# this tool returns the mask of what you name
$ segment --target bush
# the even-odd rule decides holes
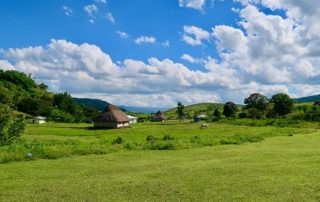
[[[148,135],[146,139],[148,142],[153,142],[157,140],[158,139],[154,136],[150,135]]]
[[[119,138],[114,139],[112,143],[113,144],[121,144],[125,142],[125,140],[121,137],[117,137]]]
[[[306,111],[305,115],[305,119],[308,121],[320,121],[320,107],[318,106],[312,106],[310,110]]]
[[[169,135],[166,135],[161,139],[165,141],[171,140],[175,140],[173,139],[175,138]]]
[[[22,116],[15,116],[10,108],[4,105],[0,105],[0,145],[8,145],[12,143],[19,138],[22,131],[24,130],[25,126],[24,117]]]
[[[243,112],[239,113],[238,117],[239,115],[239,118],[243,119],[248,117],[247,113]]]

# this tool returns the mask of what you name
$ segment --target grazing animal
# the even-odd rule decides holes
[[[208,124],[204,123],[205,124],[201,124],[200,129],[207,129],[208,128]]]

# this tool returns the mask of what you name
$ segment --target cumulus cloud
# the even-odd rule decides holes
[[[113,103],[118,104],[149,106],[174,106],[178,100],[188,104],[205,101],[222,102],[231,100],[241,103],[245,97],[254,92],[260,92],[268,96],[280,92],[284,92],[296,97],[320,93],[320,35],[320,23],[315,19],[320,19],[319,1],[285,0],[278,1],[268,0],[238,0],[243,6],[238,8],[239,20],[237,27],[222,25],[214,26],[211,32],[194,26],[185,26],[182,38],[185,42],[193,46],[200,45],[207,41],[211,41],[212,49],[216,48],[217,56],[204,59],[199,59],[187,54],[181,56],[182,60],[203,65],[206,71],[192,70],[183,64],[175,62],[170,59],[159,59],[151,57],[146,61],[128,59],[118,62],[114,62],[111,57],[97,46],[92,44],[77,44],[64,40],[52,40],[48,45],[4,50],[0,51],[0,63],[1,69],[14,69],[34,74],[38,81],[47,83],[53,91],[69,91],[75,95],[102,98]],[[136,44],[149,43],[156,43],[156,38],[143,36],[135,40]],[[280,10],[284,12],[283,16],[277,15],[278,12],[263,13],[265,6],[273,11]],[[118,31],[119,36],[124,38],[129,35]]]
[[[192,46],[197,46],[202,45],[202,42],[210,39],[210,34],[208,31],[204,30],[201,28],[194,26],[184,26],[183,28],[184,32],[182,36],[182,40],[186,43]]]
[[[179,5],[180,7],[184,7],[198,10],[202,11],[203,10],[205,6],[206,0],[179,0]]]
[[[64,5],[62,8],[62,9],[64,12],[66,16],[71,16],[73,14],[73,10],[69,7]]]
[[[145,36],[141,36],[135,39],[135,43],[139,45],[146,43],[154,43],[156,42],[156,38],[155,37]]]

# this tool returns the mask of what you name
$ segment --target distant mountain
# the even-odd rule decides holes
[[[136,112],[149,114],[151,113],[155,113],[160,110],[165,112],[166,108],[162,108],[150,107],[144,107],[128,106],[118,106],[122,109],[123,109],[128,112]]]
[[[73,98],[76,103],[79,104],[84,104],[85,106],[97,109],[98,111],[102,111],[107,107],[105,106],[109,106],[111,103],[98,99],[84,98]],[[166,110],[162,108],[145,107],[127,106],[117,106],[122,110],[128,112],[132,112],[145,113],[149,114],[150,113],[154,113],[158,111],[159,110]]]
[[[82,98],[73,98],[74,101],[78,104],[84,104],[85,106],[97,109],[99,111],[103,111],[106,107],[110,105],[111,104],[107,102],[99,99]]]
[[[300,98],[296,98],[296,101],[301,103],[304,102],[314,102],[320,100],[320,95],[312,95],[314,96],[309,96]]]

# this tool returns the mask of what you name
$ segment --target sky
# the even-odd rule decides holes
[[[7,70],[12,69],[29,73],[40,83],[45,82],[53,92],[69,92],[75,97],[98,98],[119,105],[153,107],[173,107],[179,100],[187,105],[202,102],[222,102],[233,101],[241,104],[246,97],[256,92],[269,96],[281,92],[297,97],[320,94],[320,20],[320,1],[315,0],[137,0],[1,0],[0,4],[0,69]]]

